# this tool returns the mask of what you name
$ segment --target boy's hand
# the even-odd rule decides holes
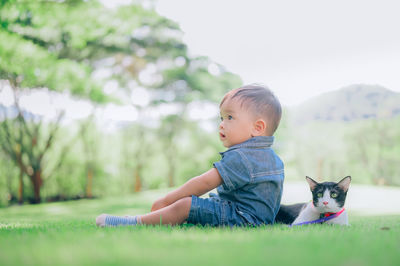
[[[169,205],[166,200],[165,197],[161,197],[163,198],[158,199],[153,203],[151,208],[151,212],[161,209]]]

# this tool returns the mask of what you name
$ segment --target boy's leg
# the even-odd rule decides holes
[[[160,224],[160,222],[163,224],[173,224],[171,225],[181,224],[187,220],[191,206],[191,197],[185,197],[168,206],[153,212],[140,216],[142,224],[146,224],[153,225]]]
[[[99,226],[107,226],[128,225],[145,224],[154,225],[162,223],[163,224],[170,224],[174,225],[183,223],[188,218],[191,205],[191,197],[185,197],[166,207],[161,209],[144,215],[140,215],[131,217],[122,217],[114,216],[103,214],[96,218],[96,224]]]

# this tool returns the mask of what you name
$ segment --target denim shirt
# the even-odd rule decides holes
[[[246,141],[231,147],[226,151],[221,154],[223,159],[213,164],[218,171],[224,183],[217,188],[219,197],[235,204],[237,213],[246,220],[249,224],[269,224],[273,222],[280,206],[284,177],[284,165],[281,160],[271,148],[274,140],[274,136],[259,136],[253,137]]]

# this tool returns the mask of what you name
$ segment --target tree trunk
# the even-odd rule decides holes
[[[34,170],[33,179],[34,197],[34,203],[39,203],[41,202],[40,191],[42,185],[41,170],[36,170],[35,172]]]
[[[87,176],[86,193],[86,197],[88,198],[92,198],[92,191],[93,171],[91,167],[88,168]]]
[[[23,185],[24,187],[23,180],[23,172],[21,168],[20,171],[19,179],[18,196],[18,202],[19,204],[23,204]]]
[[[142,166],[140,165],[139,164],[136,168],[135,175],[134,192],[140,192],[142,187],[142,184],[140,176]]]

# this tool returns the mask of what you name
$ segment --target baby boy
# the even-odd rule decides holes
[[[170,192],[153,203],[150,213],[142,215],[121,217],[103,214],[96,218],[96,225],[101,226],[112,226],[146,224],[169,224],[174,225],[186,223],[214,226],[254,226],[273,223],[280,205],[284,175],[284,164],[271,148],[274,140],[274,134],[279,124],[282,112],[280,103],[273,93],[263,85],[253,84],[232,90],[225,95],[220,104],[220,114],[219,137],[224,146],[228,148],[225,152],[221,153],[223,159],[214,163],[212,168],[206,172],[189,180],[180,187]],[[208,199],[199,197],[215,188],[219,194],[210,193]]]

